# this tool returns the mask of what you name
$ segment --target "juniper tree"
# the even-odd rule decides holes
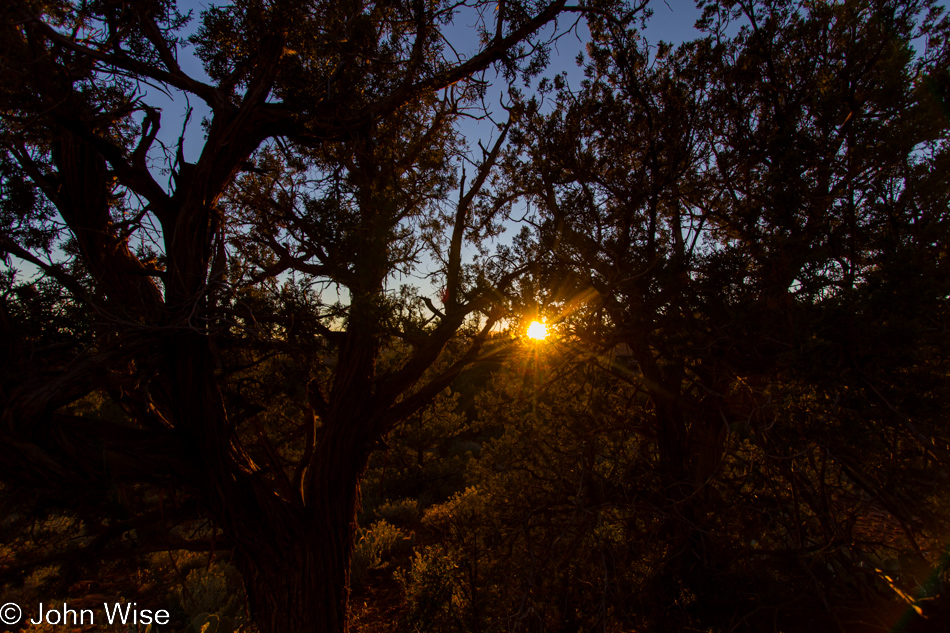
[[[221,532],[213,546],[232,548],[261,631],[345,631],[351,542],[360,481],[370,451],[395,423],[422,407],[477,356],[497,313],[498,293],[512,273],[463,267],[463,245],[482,239],[497,219],[477,210],[476,197],[505,138],[502,130],[461,180],[453,170],[460,152],[454,124],[479,95],[478,74],[493,64],[502,77],[537,71],[550,51],[539,31],[566,12],[614,11],[617,7],[556,2],[268,2],[245,0],[205,9],[187,38],[188,17],[171,2],[51,2],[6,3],[0,25],[2,216],[1,248],[7,264],[0,314],[4,350],[0,391],[0,474],[10,484],[48,491],[82,490],[89,497],[122,483],[156,486],[190,496],[208,516]],[[187,161],[188,125],[177,142],[160,141],[160,130],[179,124],[150,97],[155,87],[205,104],[200,155]],[[433,288],[442,288],[440,306],[430,289],[398,296],[389,286],[416,267],[428,245]],[[456,14],[480,25],[477,51],[456,54],[447,34]],[[136,524],[131,518],[95,541],[99,556]],[[181,57],[189,45],[200,59],[206,76],[187,73]],[[165,532],[151,547],[202,547]],[[340,291],[340,301],[323,301],[319,289]],[[464,329],[468,345],[447,346]],[[86,407],[93,395],[108,407]]]

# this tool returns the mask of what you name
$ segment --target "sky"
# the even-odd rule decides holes
[[[145,102],[162,109],[162,120],[158,140],[165,144],[169,159],[173,157],[186,117],[185,113],[189,106],[193,109],[184,138],[184,152],[186,160],[193,163],[199,156],[204,143],[204,134],[200,121],[211,113],[203,102],[193,96],[188,102],[181,93],[166,92],[166,88],[142,84],[142,97]],[[700,35],[693,27],[700,14],[692,0],[651,0],[650,8],[652,15],[648,20],[644,35],[647,41],[654,45],[661,40],[676,45]],[[578,86],[584,74],[575,61],[585,47],[586,27],[581,23],[574,33],[569,33],[558,40],[553,51],[550,65],[544,74],[549,77],[562,73],[567,75],[569,85]],[[456,24],[448,29],[448,36],[457,50],[473,53],[479,43],[473,17],[467,20],[461,15]],[[480,140],[486,145],[497,131],[491,123],[467,121],[459,127],[469,139]],[[201,80],[207,80],[200,61],[194,55],[194,47],[186,46],[179,51],[179,63],[185,72]],[[212,5],[206,0],[185,0],[178,3],[183,12],[193,11],[193,19],[186,29],[186,35],[198,28],[201,11]],[[170,177],[167,171],[168,164],[157,150],[152,153],[156,178],[160,184],[167,184]],[[493,83],[489,97],[498,103],[505,89],[501,81]],[[570,18],[561,21],[560,28],[564,28],[572,22]],[[509,230],[503,241],[508,241],[515,231]],[[423,265],[423,269],[434,267],[431,262]]]
[[[210,110],[201,100],[194,97],[187,101],[182,93],[167,92],[164,87],[142,85],[143,101],[162,109],[161,127],[157,138],[165,145],[167,158],[172,159],[185,122],[188,108],[192,108],[184,139],[183,147],[185,159],[191,163],[197,160],[204,144],[204,132],[201,127],[202,119],[210,115]],[[698,35],[693,26],[700,14],[692,0],[654,0],[651,6],[653,14],[649,19],[644,34],[648,41],[655,43],[660,40],[678,44]],[[582,20],[575,33],[569,33],[559,39],[552,53],[551,63],[544,75],[550,77],[562,73],[567,74],[569,85],[578,86],[583,78],[583,72],[576,62],[578,54],[584,51],[588,34]],[[456,21],[447,31],[447,36],[456,50],[470,55],[477,50],[478,43],[475,16],[459,15]],[[460,129],[474,147],[477,140],[488,146],[497,131],[493,123],[466,119],[460,125]],[[204,73],[200,60],[195,57],[193,46],[184,46],[179,52],[179,64],[187,74],[204,81],[210,81]],[[185,35],[193,33],[200,23],[200,13],[212,3],[199,0],[187,0],[178,4],[182,12],[193,11],[193,19],[186,29]],[[169,162],[162,157],[162,150],[156,146],[151,153],[156,180],[167,187],[170,179],[167,169]],[[500,80],[494,82],[488,97],[498,103],[506,89]],[[423,261],[420,271],[421,275],[436,268],[434,262]],[[508,242],[517,231],[511,226],[500,241]],[[566,29],[573,21],[573,15],[559,23],[559,29]],[[393,284],[406,283],[407,279],[395,279]],[[501,112],[499,107],[493,113]]]
[[[142,83],[140,87],[142,101],[161,110],[161,125],[157,138],[165,149],[156,144],[150,153],[152,168],[158,183],[170,189],[170,176],[168,169],[175,156],[175,151],[187,119],[183,145],[185,161],[196,162],[204,145],[204,132],[201,126],[202,119],[210,115],[210,109],[196,96],[188,99],[181,93],[162,86]],[[696,32],[691,28],[700,14],[691,0],[653,0],[651,16],[645,34],[649,41],[665,40],[675,44],[690,39]],[[582,24],[575,34],[569,34],[559,40],[552,54],[551,64],[544,74],[550,77],[563,72],[567,74],[570,85],[578,85],[583,76],[575,61],[578,54],[584,50],[586,28]],[[457,50],[473,52],[478,43],[474,25],[460,18],[456,26],[450,28],[448,36]],[[178,62],[186,73],[200,80],[209,81],[198,58],[194,54],[194,48],[187,45],[178,51]],[[184,13],[192,11],[192,20],[182,34],[186,36],[195,31],[200,23],[200,13],[214,3],[205,0],[184,0],[179,2],[179,8]],[[496,131],[491,123],[476,124],[469,122],[461,130],[470,138],[487,142]],[[36,278],[40,272],[31,265],[19,261],[17,277]],[[494,87],[496,103],[503,89],[499,81]],[[188,108],[192,109],[190,117],[185,117]],[[561,29],[568,23],[562,21]]]
[[[201,119],[211,113],[204,103],[193,97],[187,105],[181,94],[166,94],[158,87],[143,86],[143,95],[150,104],[162,108],[162,125],[158,138],[168,147],[173,149],[176,145],[185,120],[185,113],[189,104],[193,109],[184,143],[185,159],[191,162],[198,158],[204,141],[204,136],[200,126]],[[645,35],[649,41],[656,42],[660,40],[678,44],[698,34],[692,27],[700,14],[691,0],[653,0],[651,7],[653,14],[648,23]],[[577,54],[584,50],[585,43],[581,40],[587,32],[583,25],[578,29],[580,37],[570,34],[560,39],[552,55],[552,62],[545,75],[550,76],[564,72],[572,85],[578,84],[583,77],[583,73],[576,63]],[[457,26],[449,31],[449,36],[458,50],[472,49],[477,43],[474,25],[461,18]],[[187,47],[179,51],[179,62],[185,72],[199,79],[207,80],[200,62],[193,54],[193,48]],[[210,2],[191,0],[178,3],[182,11],[193,11],[193,19],[187,29],[192,32],[198,25],[201,11],[210,6]],[[483,134],[474,128],[467,133]]]

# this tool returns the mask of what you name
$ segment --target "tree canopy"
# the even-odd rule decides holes
[[[356,620],[349,592],[374,581],[385,556],[397,556],[403,627],[419,630],[767,630],[781,614],[789,630],[847,621],[847,610],[894,595],[918,613],[945,608],[948,435],[946,424],[950,87],[950,19],[932,0],[702,2],[701,36],[680,46],[647,42],[640,29],[645,5],[552,2],[240,2],[188,14],[171,2],[13,2],[0,20],[0,249],[5,257],[0,299],[0,477],[11,512],[7,539],[23,546],[3,578],[56,562],[75,580],[95,561],[172,551],[228,552],[258,631],[344,631]],[[582,16],[589,31],[580,86],[560,76],[540,80],[557,34]],[[172,113],[155,99],[155,88],[204,103],[201,151],[189,160],[190,121],[168,142]],[[57,509],[81,536],[57,546],[34,536],[31,523]],[[510,334],[532,318],[547,317],[554,339],[530,343]],[[476,24],[478,50],[457,52],[452,33],[462,20]],[[490,140],[466,139],[460,122],[476,117],[492,128]],[[503,120],[492,120],[488,87],[503,89]],[[494,239],[520,217],[525,229],[493,251]],[[204,64],[201,76],[182,69],[187,48]],[[229,602],[216,616],[236,623],[240,608]]]
[[[181,489],[199,500],[233,550],[260,630],[345,629],[349,563],[360,480],[372,448],[394,425],[424,405],[474,360],[499,314],[494,305],[514,271],[463,268],[462,249],[496,224],[495,209],[474,204],[505,135],[473,162],[471,183],[454,173],[463,152],[454,124],[484,92],[477,75],[495,63],[506,74],[532,75],[550,47],[539,31],[562,13],[615,10],[595,3],[571,7],[557,3],[422,3],[239,2],[205,9],[190,37],[181,34],[191,18],[171,2],[15,3],[4,8],[2,41],[3,253],[39,271],[35,284],[7,267],[3,311],[3,477],[10,482],[63,494],[79,481],[90,496],[103,495],[118,481]],[[172,148],[157,141],[163,113],[145,94],[148,85],[202,100],[211,112],[201,124],[206,138],[197,160],[186,161],[183,136]],[[436,254],[433,279],[444,287],[441,309],[427,297],[394,294],[388,284],[416,267],[426,249]],[[459,11],[477,19],[481,44],[467,57],[454,52],[445,30]],[[207,77],[188,75],[178,61],[183,46],[193,46]],[[332,284],[344,292],[341,301],[324,302],[320,293]],[[104,397],[109,407],[80,411],[93,397]],[[469,343],[445,347],[462,329]]]

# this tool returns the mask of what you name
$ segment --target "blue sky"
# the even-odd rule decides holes
[[[203,102],[195,97],[187,101],[183,94],[164,87],[142,83],[140,87],[142,101],[162,110],[161,125],[157,140],[165,145],[165,157],[157,143],[151,151],[152,167],[159,183],[166,186],[170,177],[167,170],[175,156],[175,149],[185,121],[186,110],[189,105],[193,110],[185,132],[183,145],[186,161],[196,161],[204,144],[204,134],[200,121],[211,113]],[[695,35],[692,27],[699,14],[691,0],[654,0],[653,11],[645,34],[650,41],[662,40],[679,43]],[[551,76],[565,71],[571,84],[579,83],[583,75],[575,60],[578,53],[584,51],[586,28],[582,23],[575,33],[568,34],[559,40],[552,55],[551,64],[545,75]],[[448,35],[458,50],[472,54],[478,42],[474,25],[460,19],[457,25],[449,29]],[[186,45],[179,50],[179,63],[184,71],[196,78],[207,80],[200,61],[194,55],[194,48]],[[178,4],[183,12],[192,11],[193,19],[186,29],[186,36],[198,27],[201,12],[213,3],[206,0],[184,0]],[[467,134],[487,140],[494,131],[492,124],[470,125],[462,131]],[[35,267],[21,263],[19,267],[27,278],[36,276]],[[500,81],[492,87],[496,104],[504,89]],[[560,24],[562,29],[570,23],[565,20]]]
[[[653,14],[649,21],[645,35],[650,42],[662,40],[676,44],[686,41],[697,34],[692,27],[700,13],[691,0],[655,0],[651,5]],[[143,87],[147,102],[163,109],[162,124],[159,139],[171,148],[175,147],[184,122],[185,101],[182,95],[173,94],[171,99],[156,87]],[[586,28],[582,25],[578,28],[579,35],[569,34],[558,41],[549,69],[545,74],[549,76],[562,72],[566,72],[572,84],[581,80],[582,74],[575,61],[577,54],[585,49],[582,39],[586,34]],[[202,118],[210,113],[201,100],[192,98],[190,102],[193,111],[184,145],[186,160],[195,161],[200,153],[204,139],[200,124]],[[449,35],[459,50],[464,50],[477,44],[474,25],[460,18],[458,26],[452,29]],[[179,62],[185,71],[200,79],[205,77],[200,61],[194,57],[192,47],[179,51]],[[192,10],[194,18],[189,26],[189,30],[196,28],[202,10],[212,3],[193,0],[179,3],[183,11]],[[495,92],[500,94],[500,84]]]

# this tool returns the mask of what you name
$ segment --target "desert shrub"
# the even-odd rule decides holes
[[[190,571],[181,587],[173,593],[173,599],[186,615],[189,633],[228,633],[245,630],[248,625],[244,587],[239,574],[233,566],[225,564],[216,564],[209,567],[197,568]]]
[[[408,568],[397,573],[396,577],[402,586],[405,593],[406,604],[408,608],[403,628],[412,632],[433,631],[465,631],[463,613],[468,609],[457,579],[458,566],[446,549],[441,547],[428,547],[420,551],[416,551]]]
[[[379,520],[368,528],[362,528],[358,530],[351,561],[350,584],[355,587],[359,586],[364,582],[369,571],[373,569],[378,569],[384,566],[388,557],[396,554],[408,552],[412,548],[413,538],[412,533],[408,534],[384,520]]]
[[[541,356],[518,360],[486,385],[476,400],[482,424],[499,431],[486,440],[467,466],[468,488],[426,511],[422,524],[427,534],[440,544],[414,563],[417,589],[408,582],[407,601],[417,623],[428,617],[423,625],[434,631],[467,630],[480,631],[629,630],[638,624],[625,607],[639,590],[658,553],[646,545],[645,534],[656,529],[656,520],[635,510],[636,490],[650,483],[640,470],[642,441],[631,431],[629,417],[636,403],[628,392],[594,372],[572,372],[551,383],[544,382],[546,360]],[[452,592],[440,587],[437,572],[444,572]],[[438,598],[442,600],[442,611],[431,605]]]
[[[377,508],[375,512],[378,517],[384,521],[397,526],[412,526],[417,525],[421,517],[420,506],[419,500],[406,498],[401,500],[385,503]]]

